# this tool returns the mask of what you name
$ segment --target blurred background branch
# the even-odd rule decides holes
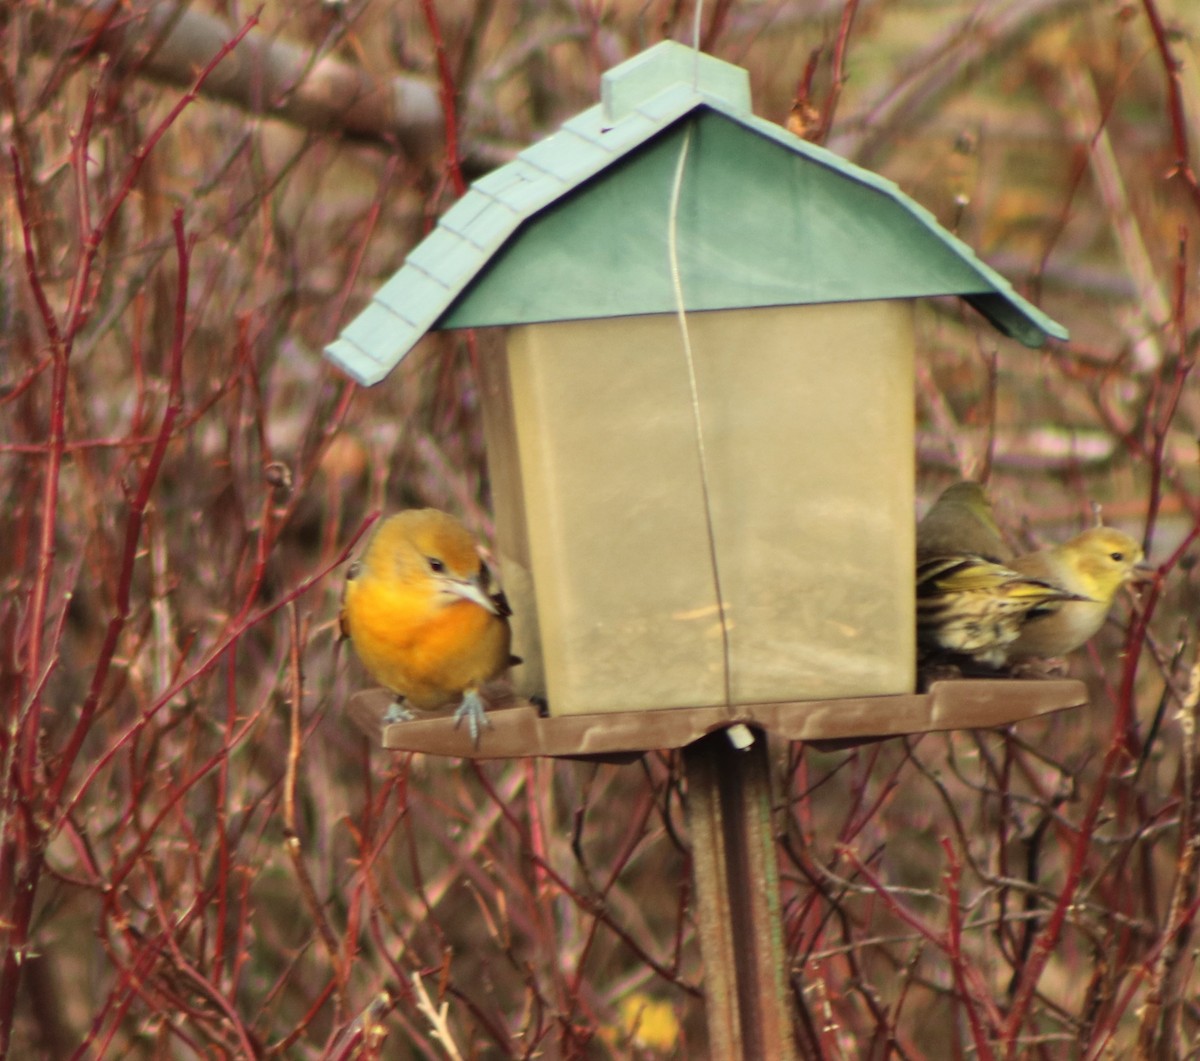
[[[351,27],[334,19],[328,38],[315,50],[257,29],[258,16],[252,14],[242,26],[185,4],[153,3],[138,7],[118,0],[81,0],[50,6],[32,25],[32,44],[44,55],[73,55],[77,60],[108,58],[121,69],[169,85],[189,88],[197,73],[248,24],[239,48],[204,83],[202,95],[235,105],[250,113],[284,120],[312,132],[330,132],[420,159],[440,149],[445,132],[437,85],[426,78],[403,75],[377,76],[328,53]],[[468,172],[478,175],[510,158],[512,151],[482,143],[469,146],[463,161]],[[350,5],[329,4],[330,11],[345,11]]]

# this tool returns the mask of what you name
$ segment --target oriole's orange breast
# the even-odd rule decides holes
[[[491,679],[508,667],[511,633],[506,620],[467,600],[446,602],[430,594],[364,577],[348,583],[344,604],[344,614],[349,636],[362,663],[377,681],[403,696],[415,709],[431,709],[447,703],[465,690]]]

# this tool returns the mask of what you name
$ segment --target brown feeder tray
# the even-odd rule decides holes
[[[714,731],[742,722],[786,739],[842,747],[889,737],[930,731],[997,727],[1087,703],[1086,687],[1078,680],[1012,680],[972,679],[934,682],[927,693],[918,694],[691,708],[679,708],[543,717],[536,706],[503,690],[484,689],[490,727],[483,731],[477,748],[463,725],[457,728],[451,713],[385,725],[381,721],[394,696],[382,688],[364,691],[352,696],[346,708],[356,723],[387,749],[475,759],[551,756],[629,762],[648,750],[685,747]]]

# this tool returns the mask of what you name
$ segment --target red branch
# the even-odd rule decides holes
[[[983,1061],[993,1061],[994,1055],[978,1012],[978,999],[987,999],[987,994],[974,992],[968,984],[968,966],[962,950],[962,915],[960,886],[962,874],[962,868],[950,840],[943,838],[941,843],[949,864],[945,877],[947,887],[948,919],[947,953],[960,997],[966,1010],[977,1055]],[[994,1007],[989,1007],[994,1024],[999,1019]]]
[[[1150,22],[1156,45],[1166,76],[1166,86],[1173,141],[1176,156],[1172,175],[1181,177],[1189,191],[1194,207],[1200,212],[1200,183],[1190,161],[1189,125],[1185,113],[1180,81],[1181,62],[1175,56],[1171,49],[1167,28],[1163,21],[1155,0],[1142,0],[1143,7]]]
[[[195,667],[180,676],[139,716],[137,720],[115,739],[109,749],[91,762],[91,766],[75,793],[61,810],[53,826],[57,828],[60,822],[72,813],[76,805],[97,777],[117,753],[139,734],[154,717],[181,692],[216,665],[227,649],[251,628],[301,597],[347,559],[362,535],[374,520],[372,516],[360,526],[356,533],[336,557],[271,604],[251,614],[226,630],[216,644]]]
[[[433,0],[420,0],[422,11],[433,41],[438,68],[440,94],[444,115],[447,172],[456,196],[464,194],[467,188],[461,165],[459,129],[457,102],[458,93],[453,72],[451,71],[442,31]]]
[[[183,407],[182,386],[187,304],[189,254],[181,210],[177,209],[172,220],[179,270],[167,402],[154,447],[143,471],[127,516],[115,610],[110,620],[88,692],[66,747],[58,759],[50,793],[51,805],[57,805],[80,749],[88,733],[108,676],[121,634],[129,617],[133,574],[146,511],[173,433],[175,423]]]
[[[1008,1045],[1007,1058],[1016,1057],[1020,1030],[1028,1016],[1038,983],[1048,961],[1058,944],[1081,882],[1094,837],[1096,824],[1104,805],[1108,788],[1120,761],[1129,755],[1126,737],[1132,716],[1134,699],[1134,679],[1140,654],[1138,648],[1144,639],[1149,612],[1136,616],[1126,640],[1125,664],[1120,692],[1117,698],[1112,735],[1083,817],[1076,829],[1068,867],[1054,907],[1034,943],[1028,960],[1022,968],[1004,1032],[1004,1038]]]
[[[846,80],[845,67],[845,60],[849,38],[858,7],[858,0],[846,0],[843,8],[834,49],[831,84],[822,113],[820,127],[813,139],[821,145],[825,142],[831,129],[839,100]]]

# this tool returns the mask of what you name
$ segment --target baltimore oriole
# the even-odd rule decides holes
[[[449,705],[462,696],[454,719],[466,721],[473,741],[478,744],[481,728],[489,725],[478,688],[519,660],[510,656],[509,608],[503,593],[491,586],[489,572],[470,533],[455,517],[434,508],[403,511],[382,521],[347,574],[340,615],[341,630],[372,677],[397,695],[385,718],[386,723],[413,717],[411,710],[426,711]]]

